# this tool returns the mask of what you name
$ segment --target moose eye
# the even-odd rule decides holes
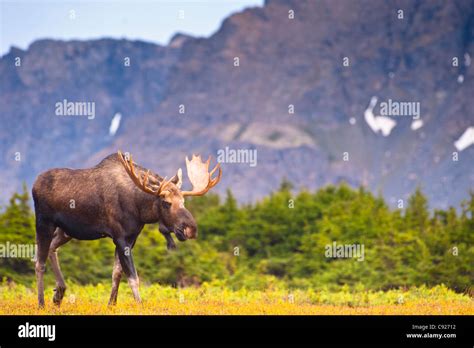
[[[168,209],[171,207],[171,203],[166,201],[162,201],[162,204],[163,208]]]

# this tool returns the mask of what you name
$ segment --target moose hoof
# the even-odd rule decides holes
[[[54,293],[53,299],[53,303],[58,306],[60,306],[61,303],[64,296],[64,295],[66,288],[58,287],[54,289],[55,295]]]

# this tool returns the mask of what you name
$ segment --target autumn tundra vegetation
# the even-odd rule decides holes
[[[69,287],[61,308],[52,304],[55,281],[52,271],[45,274],[46,309],[37,309],[34,262],[27,258],[0,258],[0,275],[3,280],[0,290],[0,314],[58,313],[71,314],[347,314],[474,314],[472,291],[474,251],[474,193],[457,207],[431,210],[421,189],[416,190],[401,209],[390,207],[383,199],[362,188],[354,189],[345,184],[324,187],[315,192],[294,189],[289,181],[284,181],[279,189],[254,204],[239,204],[229,189],[223,199],[213,193],[188,199],[186,206],[198,223],[199,239],[178,244],[176,250],[167,250],[167,242],[156,225],[146,225],[134,248],[134,259],[139,272],[143,304],[135,304],[130,289],[125,288],[116,307],[107,306],[115,246],[108,238],[85,242],[73,240],[60,249],[61,266]],[[35,241],[34,215],[26,185],[23,191],[13,195],[0,214],[0,246],[7,243],[28,244]],[[335,242],[342,244],[363,244],[364,259],[327,257],[325,250]]]

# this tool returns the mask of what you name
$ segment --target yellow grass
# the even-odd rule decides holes
[[[455,293],[443,286],[430,289],[424,287],[407,290],[393,290],[385,292],[339,290],[335,292],[310,290],[292,290],[270,289],[265,291],[231,290],[225,288],[206,285],[199,288],[178,289],[154,285],[141,288],[143,301],[141,305],[135,303],[125,283],[121,285],[117,307],[107,307],[109,285],[100,284],[95,286],[71,286],[68,290],[62,305],[59,309],[52,304],[52,288],[46,290],[46,308],[37,309],[36,292],[32,289],[18,285],[0,285],[0,315],[53,315],[57,314],[74,315],[80,314],[85,315],[141,314],[146,315],[216,315],[223,314],[242,315],[246,314],[257,315],[352,315],[375,314],[389,315],[393,314],[408,315],[413,314],[474,315],[474,301],[469,296]]]

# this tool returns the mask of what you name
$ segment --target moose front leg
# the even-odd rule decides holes
[[[170,231],[164,226],[160,225],[159,228],[160,233],[166,238],[167,244],[167,248],[168,250],[172,250],[176,249],[176,245]]]
[[[133,260],[132,253],[133,242],[129,243],[122,239],[114,241],[118,255],[119,260],[123,271],[127,277],[130,286],[134,297],[137,302],[141,303],[141,299],[139,293],[139,279],[134,264]],[[118,285],[117,288],[118,291]]]
[[[120,262],[118,252],[119,254],[118,248],[116,248],[115,253],[115,257],[112,276],[112,288],[111,295],[109,301],[109,306],[111,306],[116,305],[119,287],[122,274],[122,267]]]

